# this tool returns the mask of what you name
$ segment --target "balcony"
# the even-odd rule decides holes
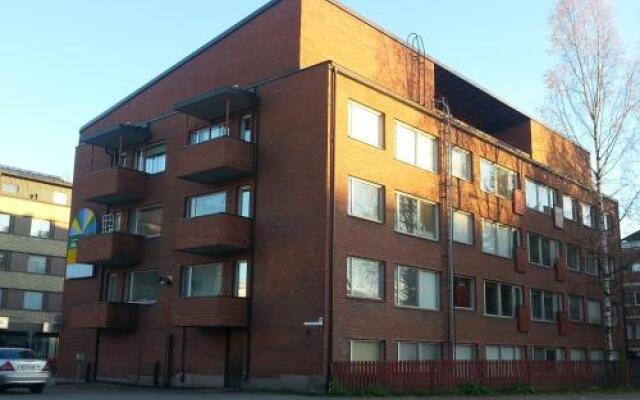
[[[245,327],[247,324],[247,299],[235,297],[208,297],[206,298],[184,298],[176,299],[171,302],[170,315],[172,325],[187,327]]]
[[[78,305],[72,307],[69,314],[69,322],[72,327],[79,328],[124,329],[136,329],[138,313],[138,305],[129,303],[96,302],[89,303]]]
[[[143,198],[146,193],[146,174],[142,172],[125,168],[117,167],[95,172],[79,177],[77,185],[77,190],[81,195],[81,200],[102,204],[111,205],[121,205],[137,201]]]
[[[205,142],[184,147],[177,152],[176,165],[177,176],[186,180],[202,183],[212,183],[236,179],[251,175],[253,171],[253,144],[229,137],[222,137]]]
[[[217,255],[238,251],[245,250],[250,248],[250,219],[230,214],[216,214],[214,215],[204,216],[181,220],[177,223],[175,235],[176,239],[175,246],[176,250],[202,254]]]
[[[96,264],[108,266],[119,266],[135,264],[139,260],[140,256],[143,237],[141,236],[118,232],[108,233],[81,237],[78,242],[77,255],[77,262],[87,264]]]

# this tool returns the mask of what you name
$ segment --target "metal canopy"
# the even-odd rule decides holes
[[[174,110],[201,119],[209,121],[225,115],[227,110],[227,101],[229,105],[229,112],[235,112],[244,109],[250,108],[257,103],[257,98],[255,94],[246,90],[230,87],[223,87],[212,91],[175,104]]]
[[[151,133],[147,127],[125,124],[118,124],[93,134],[86,134],[81,137],[80,143],[83,143],[111,149],[118,149],[122,143],[123,148],[124,147],[146,141],[150,137]]]
[[[437,97],[445,97],[449,104],[453,117],[487,133],[491,134],[513,125],[529,120],[527,116],[494,96],[457,75],[436,64],[435,69],[435,89]]]

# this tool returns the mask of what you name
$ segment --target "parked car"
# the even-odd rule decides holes
[[[8,388],[19,387],[24,387],[29,388],[32,393],[41,393],[44,389],[51,375],[49,366],[46,360],[38,357],[34,352],[29,349],[19,348],[0,348],[0,391]]]

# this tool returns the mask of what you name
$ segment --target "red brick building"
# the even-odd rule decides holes
[[[78,240],[77,261],[96,266],[84,278],[67,281],[60,361],[61,376],[72,377],[78,369],[100,380],[180,386],[229,386],[322,389],[330,376],[333,361],[451,358],[453,347],[458,359],[603,359],[604,332],[597,264],[592,256],[595,196],[589,187],[589,153],[539,123],[346,8],[330,0],[274,0],[84,126],[76,153],[73,212],[85,207],[96,212],[101,232]],[[616,356],[624,346],[622,330],[615,328]],[[434,99],[444,98],[451,109],[451,119]],[[618,228],[610,226],[612,245],[618,242]],[[613,217],[618,205],[610,200],[608,206]],[[451,164],[450,186],[446,172]]]
[[[622,239],[621,243],[623,275],[622,276],[622,285],[624,296],[624,306],[628,357],[632,357],[636,358],[640,357],[640,231],[638,231]]]

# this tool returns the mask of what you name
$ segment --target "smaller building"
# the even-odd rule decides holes
[[[19,347],[29,347],[42,356],[53,356],[57,354],[62,305],[62,296],[66,263],[67,237],[72,184],[58,177],[0,165],[0,346]]]
[[[624,276],[623,280],[625,315],[627,342],[627,349],[629,357],[640,358],[640,230],[622,239],[621,245]]]

